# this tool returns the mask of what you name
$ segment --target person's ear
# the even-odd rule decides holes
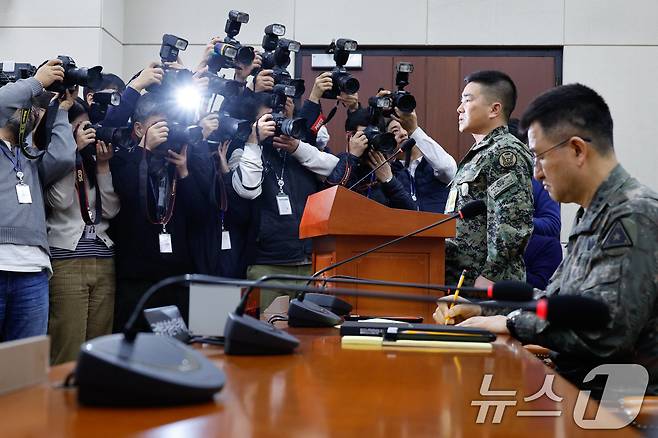
[[[588,158],[591,152],[591,145],[589,144],[580,137],[575,136],[570,139],[570,145],[575,154],[576,162],[579,167],[582,167]]]
[[[88,92],[85,97],[85,99],[88,105],[91,105],[93,102],[93,97],[94,93],[92,92]]]
[[[502,104],[499,102],[493,102],[491,105],[489,114],[489,118],[492,119],[497,117],[501,115],[502,113]]]

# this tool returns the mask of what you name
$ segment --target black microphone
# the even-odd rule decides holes
[[[399,148],[390,156],[383,162],[381,163],[349,187],[348,189],[351,190],[362,182],[368,178],[384,165],[391,162],[397,156],[399,152],[403,151],[406,154],[410,154],[411,150],[416,143],[415,139],[411,138],[406,139],[408,140],[403,141]]]

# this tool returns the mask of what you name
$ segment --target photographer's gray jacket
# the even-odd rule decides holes
[[[32,204],[19,204],[16,189],[18,181],[14,165],[4,152],[0,153],[0,204],[2,211],[0,215],[0,248],[5,244],[32,246],[38,247],[48,253],[48,246],[43,195],[43,188],[72,171],[74,166],[76,145],[66,111],[59,110],[53,127],[51,141],[45,154],[38,160],[28,160],[16,146],[11,148],[4,142],[0,140],[0,147],[15,159],[18,153],[24,177],[24,183],[29,185],[32,199]],[[4,126],[17,109],[30,107],[32,98],[44,91],[41,85],[34,77],[8,84],[0,88],[0,126]]]

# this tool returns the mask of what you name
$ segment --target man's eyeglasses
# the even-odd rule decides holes
[[[564,145],[575,136],[571,136],[566,139],[538,154],[536,154],[532,153],[534,163],[536,166],[540,159],[541,160],[550,152]],[[592,141],[590,138],[582,137],[578,137],[580,138],[584,141],[588,143]]]

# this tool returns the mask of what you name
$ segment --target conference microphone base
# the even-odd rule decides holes
[[[309,301],[318,305],[337,315],[341,316],[348,315],[352,311],[353,307],[350,303],[335,296],[321,293],[306,293],[304,296],[304,301]]]
[[[341,323],[341,318],[337,315],[321,306],[312,302],[304,300],[292,299],[288,309],[288,325],[292,327],[332,327]]]
[[[224,346],[224,353],[231,355],[264,355],[287,354],[293,353],[294,349],[299,345],[299,340],[295,337],[267,323],[246,315],[238,315],[234,313],[229,313],[224,332],[225,343]]]
[[[123,334],[116,334],[99,337],[82,344],[74,374],[78,390],[78,399],[81,404],[109,406],[145,406],[174,405],[207,402],[225,385],[225,375],[201,353],[185,345],[176,339],[151,333],[139,333],[133,343],[126,341]]]

